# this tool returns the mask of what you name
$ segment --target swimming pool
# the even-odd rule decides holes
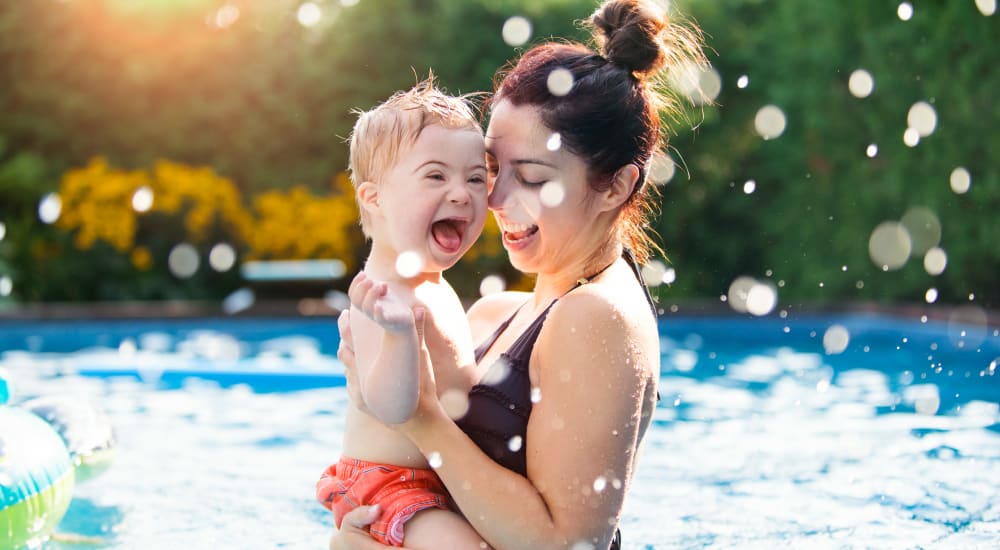
[[[1000,505],[995,497],[1000,486],[1000,378],[996,374],[1000,337],[995,327],[902,319],[873,315],[800,315],[792,318],[664,317],[661,321],[663,360],[661,397],[622,520],[625,548],[992,547],[1000,543]],[[111,417],[118,435],[118,456],[105,475],[76,486],[71,507],[57,532],[95,538],[90,545],[49,542],[45,548],[323,548],[331,531],[329,514],[312,499],[317,474],[338,455],[346,397],[341,367],[335,358],[337,335],[333,319],[233,319],[97,322],[25,322],[0,324],[0,365],[14,381],[17,396],[74,394],[99,402]]]

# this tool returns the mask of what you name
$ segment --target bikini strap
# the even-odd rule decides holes
[[[632,252],[628,247],[624,247],[622,255],[632,270],[641,286],[645,295],[647,301],[653,314],[654,318],[658,318],[657,308],[648,287],[645,283],[643,278],[637,261]]]

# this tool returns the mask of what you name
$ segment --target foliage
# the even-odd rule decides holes
[[[314,0],[323,17],[312,27],[298,21],[299,1],[199,0],[26,0],[0,3],[0,220],[6,229],[0,244],[0,271],[12,277],[17,300],[219,297],[241,284],[235,270],[222,274],[203,268],[193,279],[177,280],[164,268],[165,256],[177,242],[192,242],[202,251],[222,240],[236,244],[243,258],[340,257],[354,269],[365,254],[343,174],[354,108],[368,108],[432,70],[453,94],[489,90],[495,70],[522,50],[505,44],[499,31],[510,15],[524,15],[532,22],[532,40],[586,37],[576,23],[594,9],[597,0],[363,0],[347,8],[338,0]],[[922,301],[927,287],[938,288],[942,301],[1000,304],[1000,250],[990,242],[1000,231],[1000,175],[990,153],[1000,145],[991,125],[997,118],[996,24],[971,2],[919,3],[910,21],[900,21],[894,4],[857,1],[810,3],[769,0],[687,0],[679,5],[705,30],[712,62],[723,83],[714,105],[689,109],[686,121],[672,121],[671,155],[680,163],[674,178],[662,188],[662,216],[654,223],[678,275],[675,284],[658,292],[670,298],[718,298],[738,275],[772,278],[782,303],[853,300]],[[868,256],[868,238],[879,223],[902,218],[913,207],[928,207],[940,222],[949,265],[941,276],[928,275],[918,254],[899,270],[882,271]],[[500,273],[512,287],[530,284],[507,264],[493,225],[449,277],[463,295],[474,296],[484,274]],[[909,107],[919,100],[932,104],[939,118],[936,130],[912,148],[902,142]],[[765,104],[778,106],[788,122],[781,136],[765,141],[754,130],[754,117]],[[36,215],[40,197],[63,186],[63,216],[55,227],[42,224]],[[875,92],[862,100],[849,93],[847,79],[859,67],[875,76]],[[973,175],[969,193],[955,194],[948,185],[951,171],[961,165]],[[130,206],[135,190],[145,185],[154,191],[153,209],[140,215]],[[874,159],[865,155],[869,143],[879,146]],[[742,74],[750,79],[746,88],[735,85]],[[748,179],[757,185],[751,194],[743,192]]]

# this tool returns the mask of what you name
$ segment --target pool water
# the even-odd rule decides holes
[[[1000,338],[995,327],[863,315],[801,316],[794,318],[662,317],[663,370],[659,403],[621,523],[625,548],[988,548],[1000,545],[1000,376],[996,375]],[[319,472],[338,457],[346,399],[341,366],[335,358],[337,333],[332,319],[210,319],[196,321],[36,322],[0,324],[0,366],[15,383],[15,400],[38,395],[76,395],[98,402],[110,416],[118,436],[118,455],[106,474],[75,487],[72,505],[57,532],[78,542],[49,542],[44,548],[324,548],[332,530],[330,514],[313,500],[313,487]]]

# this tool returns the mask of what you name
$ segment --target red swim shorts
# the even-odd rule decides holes
[[[358,506],[380,504],[382,509],[380,518],[369,527],[371,536],[381,543],[394,546],[403,546],[403,524],[421,510],[432,508],[447,509],[447,491],[433,470],[408,468],[347,458],[342,458],[325,470],[316,484],[317,499],[334,514],[336,524],[339,529],[345,515]]]

